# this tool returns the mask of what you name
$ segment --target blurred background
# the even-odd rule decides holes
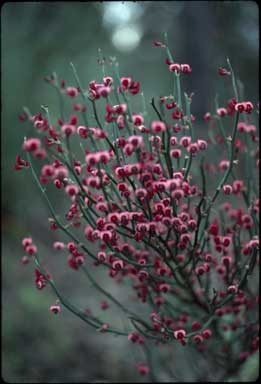
[[[177,62],[190,64],[193,70],[192,74],[184,78],[183,91],[195,93],[191,112],[196,115],[200,126],[204,112],[213,111],[215,95],[218,91],[221,106],[233,95],[217,74],[218,67],[226,66],[226,57],[229,57],[237,76],[244,83],[246,98],[256,103],[258,99],[258,37],[259,25],[257,4],[252,1],[222,2],[180,1],[108,2],[39,2],[5,3],[1,9],[2,128],[1,133],[2,167],[2,357],[2,378],[7,382],[116,382],[147,381],[137,374],[133,366],[145,357],[122,338],[98,334],[65,310],[57,317],[50,313],[49,306],[55,303],[55,298],[49,289],[40,292],[35,289],[33,279],[33,265],[23,266],[20,262],[23,252],[20,241],[24,236],[31,235],[54,274],[62,291],[81,307],[101,311],[93,290],[84,277],[66,269],[63,256],[52,254],[51,245],[55,238],[48,228],[48,211],[29,172],[12,172],[16,154],[21,154],[21,147],[27,127],[18,121],[18,116],[26,105],[32,113],[40,112],[40,105],[47,105],[54,117],[58,112],[58,104],[54,90],[42,80],[54,71],[69,85],[75,85],[69,62],[73,62],[85,87],[94,78],[99,82],[102,77],[101,67],[97,63],[99,47],[106,58],[116,56],[119,62],[121,75],[132,76],[134,80],[141,81],[148,108],[150,97],[170,93],[170,79],[163,50],[153,46],[153,41],[163,39],[163,32],[168,31],[170,47]],[[229,379],[250,380],[257,378],[257,357],[247,362],[237,376]],[[174,355],[176,381],[184,380],[183,362],[185,355],[183,350]],[[64,202],[58,201],[57,211],[62,213]],[[109,322],[114,308],[104,314]],[[159,374],[159,380],[166,380],[163,369]],[[50,196],[55,198],[55,191],[50,190]],[[106,279],[101,281],[106,287],[109,283]],[[199,378],[192,375],[191,380]]]

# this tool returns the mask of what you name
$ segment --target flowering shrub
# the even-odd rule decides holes
[[[213,113],[206,112],[204,116],[204,135],[198,135],[197,122],[200,117],[191,114],[192,94],[181,93],[182,76],[193,76],[192,66],[175,62],[169,49],[167,40],[163,43],[155,41],[154,45],[167,51],[166,68],[169,73],[171,86],[170,95],[155,97],[151,100],[148,114],[140,83],[131,77],[121,77],[116,60],[110,60],[113,76],[108,75],[104,59],[99,60],[103,70],[103,81],[91,80],[87,89],[81,83],[76,70],[72,63],[75,84],[68,86],[54,74],[44,79],[57,91],[61,107],[59,119],[54,122],[48,108],[42,106],[42,111],[32,115],[26,108],[19,120],[29,122],[34,127],[35,135],[25,139],[22,148],[24,155],[17,155],[15,170],[30,168],[50,211],[50,229],[58,233],[52,249],[67,255],[67,266],[74,274],[83,272],[105,299],[99,304],[103,310],[110,309],[110,302],[129,319],[129,331],[117,328],[91,312],[79,309],[60,292],[55,277],[43,265],[40,252],[30,236],[21,240],[26,255],[20,260],[27,265],[32,258],[35,263],[35,284],[39,291],[50,285],[59,300],[50,306],[50,312],[61,316],[61,306],[66,308],[99,332],[121,335],[145,351],[149,361],[140,361],[136,368],[141,375],[149,375],[155,381],[156,374],[151,363],[151,356],[158,353],[163,346],[171,348],[173,344],[189,346],[210,359],[220,359],[224,375],[236,373],[242,362],[258,349],[258,294],[255,274],[259,260],[257,170],[259,166],[257,129],[253,120],[259,109],[238,93],[238,84],[228,59],[226,68],[217,68],[217,76],[227,76],[231,81],[231,90],[226,103],[219,105],[217,97]],[[91,264],[107,273],[112,280],[129,288],[129,294],[122,303],[96,280]],[[60,198],[67,203],[68,209],[63,218],[57,214],[48,197],[48,188],[57,188]],[[140,110],[133,111],[132,98],[139,98]],[[42,164],[39,176],[34,169],[33,158]],[[72,111],[65,111],[65,98],[72,101]],[[78,152],[71,150],[71,143],[79,144]],[[139,306],[136,302],[143,304],[144,312],[141,317]],[[67,240],[61,241],[62,232]]]

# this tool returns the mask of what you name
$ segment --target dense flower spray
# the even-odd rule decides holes
[[[79,309],[61,293],[54,278],[43,266],[38,248],[34,245],[31,237],[24,238],[22,244],[26,255],[22,259],[22,264],[28,264],[31,258],[35,263],[35,284],[39,291],[49,285],[57,296],[60,304],[50,305],[50,311],[60,316],[63,306],[100,332],[122,335],[137,347],[144,348],[149,362],[140,361],[137,365],[138,373],[156,378],[150,356],[161,347],[175,343],[194,346],[197,351],[215,358],[220,355],[227,359],[234,370],[258,348],[258,291],[254,283],[259,251],[258,224],[259,203],[257,181],[259,163],[258,140],[254,117],[258,112],[258,108],[238,94],[236,78],[228,59],[228,69],[218,68],[218,75],[231,77],[231,92],[225,106],[219,106],[217,98],[214,111],[204,114],[205,134],[201,138],[197,132],[197,117],[191,114],[192,95],[181,92],[182,76],[193,76],[191,65],[175,63],[165,38],[165,43],[155,42],[155,46],[166,50],[172,87],[170,95],[154,97],[150,102],[150,115],[147,110],[140,83],[130,76],[120,76],[117,62],[111,60],[109,70],[102,57],[99,61],[103,69],[103,80],[91,80],[88,87],[82,86],[75,67],[71,64],[76,84],[68,86],[54,74],[45,79],[58,93],[61,109],[59,118],[55,122],[48,107],[43,107],[41,112],[33,114],[26,108],[19,120],[29,122],[35,128],[35,135],[25,138],[22,147],[25,155],[17,155],[15,170],[30,169],[45,199],[50,212],[50,229],[57,231],[57,240],[53,244],[53,250],[65,254],[66,265],[76,273],[83,272],[105,299],[100,304],[100,308],[109,311],[113,307],[124,313],[131,323],[129,331],[118,329],[90,312]],[[126,283],[129,288],[129,295],[122,303],[96,280],[92,265],[103,270],[120,285]],[[52,183],[69,207],[63,218],[57,214],[47,195]],[[136,112],[132,108],[132,98],[140,98],[140,109]],[[33,158],[42,164],[40,174],[35,174]],[[145,306],[144,316],[135,308],[135,300]],[[65,111],[64,98],[73,101],[71,111]],[[70,144],[79,142],[79,151],[73,151]],[[217,163],[213,163],[212,155],[216,150]],[[227,341],[228,330],[235,334]],[[232,346],[237,338],[237,352]],[[148,347],[148,343],[153,343],[152,351]],[[134,293],[136,299],[129,302]],[[61,242],[62,232],[66,237]]]

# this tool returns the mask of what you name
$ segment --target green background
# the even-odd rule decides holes
[[[21,239],[31,233],[42,254],[48,257],[61,288],[80,305],[100,310],[94,292],[88,283],[76,273],[67,270],[61,255],[52,253],[51,245],[55,238],[47,229],[48,212],[29,172],[13,172],[16,153],[20,154],[24,135],[31,131],[18,121],[18,116],[24,106],[28,106],[32,113],[38,112],[41,105],[48,105],[51,113],[56,117],[58,104],[54,90],[43,81],[43,77],[54,71],[70,85],[75,85],[69,62],[74,62],[85,87],[93,79],[101,80],[101,67],[97,64],[98,48],[101,48],[105,57],[116,56],[120,64],[120,73],[141,82],[148,108],[150,97],[170,93],[168,69],[164,62],[166,56],[160,48],[153,47],[152,41],[161,40],[164,31],[168,32],[171,48],[177,61],[190,64],[194,72],[184,80],[183,90],[195,93],[192,110],[201,125],[203,113],[213,109],[215,93],[219,92],[221,105],[232,95],[217,76],[217,68],[226,65],[226,57],[229,57],[236,73],[244,85],[247,98],[256,103],[258,99],[258,9],[256,2],[199,2],[164,2],[150,1],[146,2],[118,2],[122,8],[113,8],[112,2],[41,2],[5,3],[1,9],[2,128],[1,134],[2,170],[2,276],[2,378],[8,382],[64,382],[147,381],[138,376],[133,366],[144,357],[124,340],[111,336],[97,335],[82,322],[64,310],[57,318],[49,312],[49,306],[56,301],[49,289],[40,292],[35,289],[33,279],[33,265],[23,266],[19,262],[23,254]],[[122,51],[111,42],[116,28],[129,24],[141,34],[139,44],[132,50]],[[250,380],[256,377],[257,361],[254,356],[238,375],[240,380]],[[178,381],[187,378],[179,358]],[[159,363],[157,369],[160,378],[164,380],[163,368]],[[56,208],[61,211],[65,202],[59,201]],[[113,307],[111,314],[106,314],[109,321],[113,315]],[[102,283],[109,284],[105,278]],[[194,358],[188,354],[186,358]]]

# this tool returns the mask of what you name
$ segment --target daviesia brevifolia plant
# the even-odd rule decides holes
[[[110,333],[127,338],[134,348],[143,348],[146,358],[137,365],[138,372],[156,381],[157,373],[152,362],[160,351],[180,344],[216,362],[224,376],[236,374],[242,363],[257,351],[259,342],[257,272],[259,261],[258,215],[259,211],[258,178],[259,159],[257,131],[254,120],[258,118],[259,104],[246,100],[228,58],[225,67],[215,69],[220,82],[226,82],[227,99],[221,104],[217,96],[213,103],[213,111],[205,113],[200,136],[197,121],[201,116],[191,114],[192,94],[183,93],[181,85],[184,76],[193,76],[191,65],[175,61],[169,48],[166,34],[164,42],[153,42],[166,53],[166,69],[169,73],[169,95],[157,95],[148,102],[141,91],[141,84],[131,77],[121,75],[115,58],[98,60],[102,80],[92,80],[87,87],[81,82],[75,67],[71,64],[74,82],[69,86],[54,73],[45,79],[57,92],[61,114],[54,120],[51,107],[42,106],[40,112],[33,114],[26,107],[19,119],[30,124],[35,133],[25,138],[22,147],[25,155],[17,155],[15,169],[29,168],[49,209],[50,230],[58,236],[52,246],[55,251],[64,253],[64,266],[79,274],[83,273],[104,298],[100,305],[103,310],[111,310],[116,319],[120,310],[127,319],[129,329],[118,328],[113,322],[106,322],[91,310],[80,309],[60,291],[59,285],[30,235],[21,241],[26,255],[21,260],[26,265],[32,258],[35,263],[34,273],[36,286],[40,291],[48,285],[58,298],[49,309],[57,315],[64,307],[102,334]],[[95,268],[101,270],[115,282],[118,291],[127,295],[123,301],[114,296],[96,277]],[[63,199],[68,209],[63,215],[57,214],[55,204],[50,201],[47,192],[57,189],[57,199]],[[71,101],[71,109],[65,108],[65,102]],[[35,161],[40,164],[39,173],[35,170]]]

